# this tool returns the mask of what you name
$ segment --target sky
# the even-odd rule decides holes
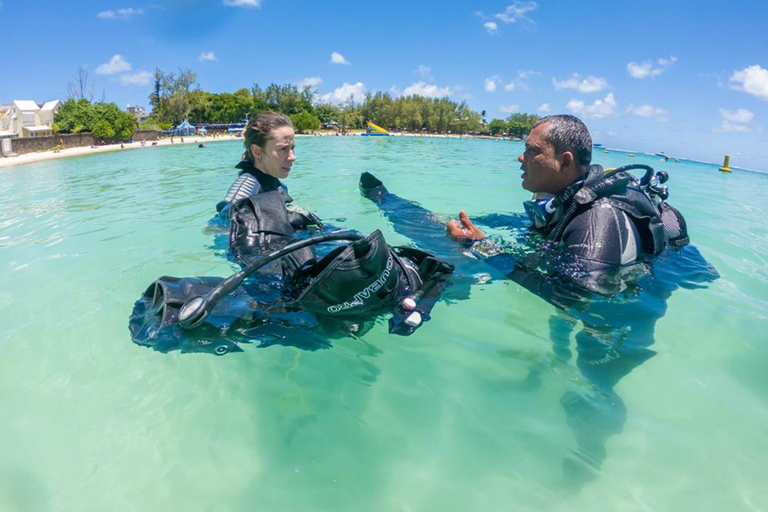
[[[389,1],[385,2],[294,0],[0,0],[4,52],[0,74],[0,105],[20,99],[41,102],[66,98],[67,85],[80,65],[88,70],[95,83],[95,97],[121,105],[148,105],[154,68],[170,71],[186,68],[196,71],[201,89],[213,92],[230,92],[257,83],[263,87],[271,83],[311,84],[325,101],[338,101],[370,91],[450,97],[486,114],[486,119],[505,118],[513,112],[545,114],[572,113],[585,121],[595,141],[606,146],[718,162],[730,153],[732,166],[768,171],[768,29],[768,2],[731,2],[655,0],[591,1]]]

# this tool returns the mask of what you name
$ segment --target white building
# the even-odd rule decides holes
[[[57,100],[47,102],[41,107],[32,100],[16,100],[5,113],[0,108],[0,137],[31,137],[47,135],[51,135],[54,116],[61,106],[61,102]]]
[[[39,118],[39,124],[51,126],[54,121],[54,117],[55,113],[59,110],[61,106],[61,102],[58,100],[54,100],[45,103],[40,109]]]

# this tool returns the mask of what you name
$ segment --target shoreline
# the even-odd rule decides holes
[[[140,142],[110,144],[102,146],[91,147],[87,146],[62,149],[58,151],[51,150],[42,152],[29,153],[13,157],[0,157],[0,170],[5,168],[66,158],[109,152],[147,148],[157,146],[165,146],[181,144],[189,144],[210,143],[237,140],[242,140],[242,137],[231,135],[214,138],[210,137],[188,136],[182,143],[179,137],[174,137],[174,143],[169,136],[155,141],[146,141],[143,147]],[[522,142],[516,139],[483,135],[438,134],[411,132],[397,132],[390,135],[394,137],[432,138],[455,139],[479,139],[503,141]],[[333,132],[318,131],[310,134],[296,134],[297,137],[333,137],[338,136]],[[604,147],[604,150],[639,154],[646,156],[656,156],[646,152]],[[708,162],[682,157],[677,157],[682,161],[686,161],[709,165],[718,166],[718,163]],[[734,169],[761,174],[767,174],[763,171],[735,166],[730,167]],[[361,136],[362,131],[354,131],[342,136],[357,137]]]
[[[65,158],[118,151],[147,148],[159,146],[165,146],[181,144],[198,144],[242,139],[241,137],[227,136],[216,138],[209,137],[189,136],[182,143],[179,137],[175,137],[172,143],[170,137],[160,139],[156,141],[146,141],[143,147],[140,142],[110,144],[92,147],[86,146],[67,148],[56,151],[52,150],[41,152],[29,153],[12,157],[0,157],[0,169],[9,167]]]

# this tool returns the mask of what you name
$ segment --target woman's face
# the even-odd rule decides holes
[[[291,127],[285,126],[270,131],[269,137],[263,149],[254,144],[250,147],[254,161],[255,167],[267,174],[279,179],[286,178],[290,172],[293,163],[296,159],[294,151],[294,130]]]

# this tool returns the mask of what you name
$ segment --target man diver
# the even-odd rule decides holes
[[[520,157],[523,187],[535,194],[524,206],[533,225],[522,241],[527,250],[504,250],[483,234],[462,209],[458,222],[450,221],[445,229],[452,238],[464,242],[473,258],[451,257],[450,241],[436,223],[433,215],[418,205],[389,192],[382,182],[369,173],[362,174],[359,187],[364,196],[376,203],[397,231],[456,264],[454,282],[468,275],[479,275],[478,264],[486,264],[557,307],[548,324],[554,353],[564,362],[573,358],[570,346],[575,338],[576,365],[584,379],[578,386],[566,381],[561,403],[578,445],[563,461],[564,475],[570,485],[579,487],[596,476],[605,458],[607,439],[622,431],[626,418],[626,407],[614,388],[632,370],[656,354],[652,349],[656,322],[665,315],[669,296],[676,288],[702,288],[702,284],[716,280],[718,273],[689,242],[685,221],[680,213],[667,203],[666,174],[639,164],[604,172],[601,166],[591,164],[592,141],[586,126],[574,116],[559,115],[543,118],[533,127]],[[546,365],[533,365],[525,385],[538,383]],[[478,223],[498,224],[499,215],[488,215]],[[504,217],[504,224],[519,228],[519,218]],[[646,170],[641,180],[627,172],[632,169]]]
[[[605,173],[600,165],[591,166],[592,142],[590,134],[582,121],[571,115],[553,115],[541,119],[535,124],[525,142],[525,150],[518,158],[522,171],[522,187],[534,194],[533,200],[525,202],[526,212],[533,222],[532,228],[553,242],[560,242],[558,248],[575,261],[577,271],[569,272],[559,288],[573,284],[586,290],[609,294],[616,291],[615,273],[661,253],[669,245],[680,246],[688,244],[685,221],[678,211],[663,201],[667,191],[657,182],[666,180],[666,174],[653,175],[653,170],[646,166],[646,176],[642,182],[624,172]],[[523,262],[499,251],[474,224],[462,209],[458,221],[452,220],[445,229],[453,239],[469,243],[473,253],[538,295],[550,301],[561,299],[546,278],[539,273],[531,272],[536,263]],[[655,189],[658,197],[650,197]]]

